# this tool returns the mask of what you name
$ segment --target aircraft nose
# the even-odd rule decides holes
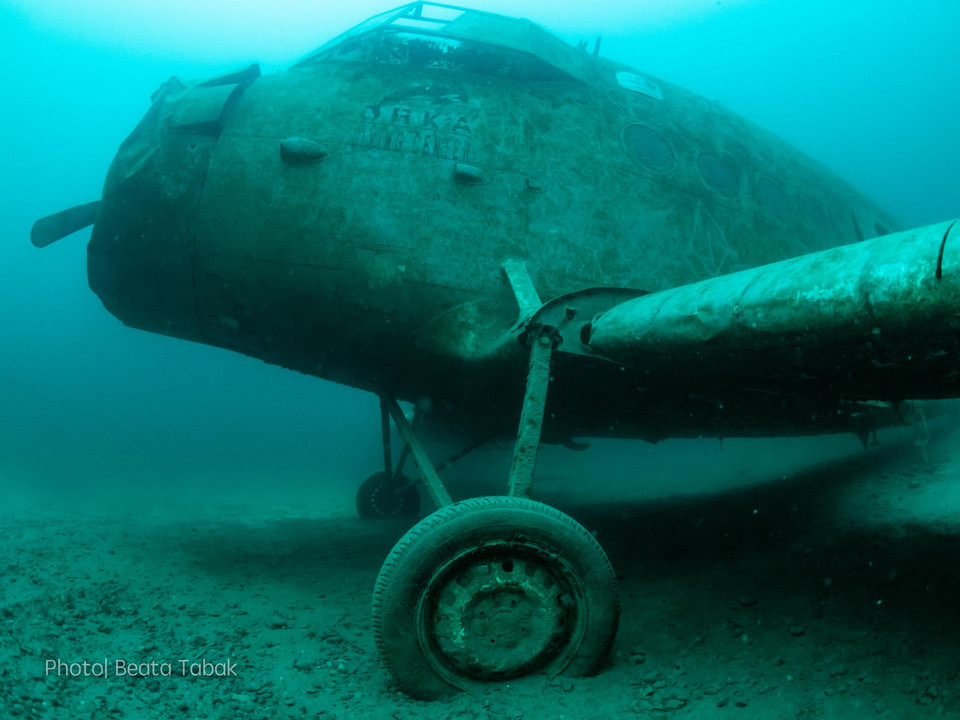
[[[99,296],[107,309],[129,326],[195,340],[203,338],[197,318],[194,278],[196,254],[196,222],[210,160],[226,120],[243,91],[261,75],[255,64],[246,70],[203,82],[187,84],[173,77],[152,94],[152,105],[142,120],[121,146],[109,170],[87,254],[88,278],[91,289]]]

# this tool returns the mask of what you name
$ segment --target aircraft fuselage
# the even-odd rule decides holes
[[[484,16],[530,34],[525,46],[480,25],[416,33],[389,26],[334,42],[287,70],[260,78],[258,68],[191,85],[172,79],[159,89],[144,120],[122,146],[110,170],[89,249],[89,282],[110,311],[130,326],[223,347],[316,376],[413,401],[429,398],[434,408],[469,417],[468,422],[512,425],[522,389],[526,352],[509,333],[518,318],[517,302],[502,268],[505,260],[522,260],[542,301],[587,288],[610,286],[655,291],[882,234],[895,222],[842,181],[777,138],[711,102],[667,83],[568,46],[527,22]],[[599,360],[557,359],[554,374],[571,380],[552,401],[557,435],[753,434],[757,412],[785,431],[810,409],[730,398],[726,413],[715,414],[718,398],[683,398],[681,388],[643,387],[649,418],[637,418],[637,391],[644,378]]]

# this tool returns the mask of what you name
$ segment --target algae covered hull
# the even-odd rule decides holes
[[[603,357],[683,382],[690,386],[737,387],[805,393],[856,400],[892,400],[957,396],[960,392],[960,246],[953,223],[942,223],[814,253],[628,300],[598,315],[589,328],[588,348]]]

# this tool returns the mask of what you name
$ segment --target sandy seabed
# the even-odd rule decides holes
[[[273,491],[284,479],[267,478],[262,495],[218,493],[134,502],[10,492],[0,512],[3,543],[0,547],[0,716],[16,718],[234,718],[506,719],[693,718],[960,718],[960,434],[941,427],[923,459],[907,438],[863,453],[849,438],[815,462],[795,462],[811,445],[735,445],[726,451],[726,471],[708,455],[691,467],[688,452],[640,457],[635,472],[585,484],[580,473],[543,473],[534,496],[567,512],[596,534],[620,577],[623,609],[621,627],[607,668],[593,678],[537,677],[427,704],[398,694],[377,658],[370,620],[370,595],[380,564],[409,523],[396,521],[362,522],[355,517],[352,494],[341,489],[296,500]],[[669,466],[680,481],[689,474],[716,472],[736,479],[709,492],[669,491],[669,482],[647,492],[637,475],[661,474]],[[585,467],[600,467],[586,452]],[[462,482],[454,496],[471,494]]]

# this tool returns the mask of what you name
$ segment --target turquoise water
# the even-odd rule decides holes
[[[398,697],[375,660],[368,597],[380,562],[406,527],[361,525],[351,515],[354,487],[381,464],[378,399],[230,352],[125,328],[86,286],[86,229],[41,251],[28,242],[33,221],[63,208],[96,200],[115,150],[148,109],[151,93],[172,75],[190,79],[220,75],[259,61],[266,73],[283,67],[387,5],[283,0],[249,8],[235,2],[57,2],[10,0],[0,7],[0,48],[4,72],[0,136],[0,499],[2,534],[0,605],[8,642],[0,642],[0,670],[11,660],[14,670],[0,682],[0,716],[12,689],[25,716],[102,717],[87,703],[123,691],[156,714],[221,706],[221,717],[285,717],[265,708],[242,713],[252,702],[268,705],[267,685],[302,708],[289,716],[360,717],[518,717],[509,694],[426,708]],[[825,702],[835,717],[910,717],[956,707],[956,574],[941,561],[957,548],[956,440],[945,422],[922,470],[909,431],[868,455],[851,438],[642,444],[602,441],[583,454],[549,446],[541,456],[538,497],[569,511],[598,535],[621,574],[625,613],[612,669],[590,684],[557,683],[521,696],[528,717],[611,717],[665,705],[719,716],[814,717]],[[781,1],[498,3],[477,1],[480,9],[528,17],[572,43],[602,36],[601,54],[702,94],[778,134],[847,179],[909,227],[960,217],[960,57],[956,49],[960,3]],[[187,648],[224,660],[233,652],[244,663],[242,685],[53,684],[41,675],[55,648],[73,662],[127,653],[142,662]],[[510,451],[504,443],[466,459],[450,478],[453,495],[502,492]],[[704,490],[732,489],[724,500],[701,496]],[[80,705],[51,709],[47,701],[60,697]]]
[[[232,470],[273,470],[301,477],[319,461],[349,478],[363,477],[377,458],[376,399],[217,350],[124,329],[85,286],[85,230],[42,251],[29,245],[29,229],[35,218],[97,198],[113,152],[147,109],[150,93],[172,74],[187,78],[211,76],[260,60],[266,72],[283,66],[384,6],[365,2],[332,12],[324,4],[292,3],[283,12],[231,11],[214,3],[205,18],[195,7],[101,4],[66,9],[55,3],[13,2],[0,10],[5,95],[0,123],[3,151],[0,309],[0,466],[12,475],[47,484],[53,477],[164,476],[172,466],[229,476]],[[481,8],[528,16],[572,42],[602,35],[601,53],[698,92],[776,132],[845,177],[910,227],[960,215],[960,186],[955,159],[960,156],[960,61],[955,50],[955,29],[960,26],[960,5],[923,0],[907,4],[851,2],[839,9],[828,2],[672,3],[664,10],[654,3],[488,4]]]

